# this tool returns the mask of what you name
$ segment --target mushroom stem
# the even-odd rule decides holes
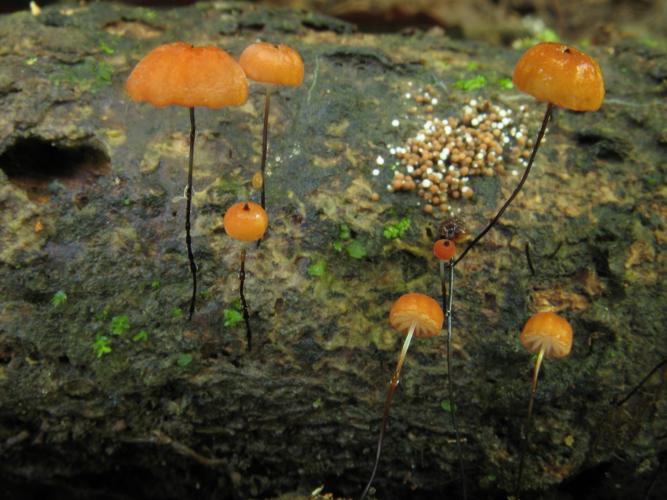
[[[551,116],[554,105],[549,102],[539,131],[527,165],[522,177],[514,190],[495,216],[489,223],[474,239],[465,249],[456,260],[454,264],[458,264],[465,256],[485,235],[498,221],[511,203],[518,194],[528,177],[538,149],[546,131],[547,126]]]
[[[445,272],[445,261],[440,259],[439,263],[439,267],[441,283],[442,309],[447,312],[447,287],[446,283],[447,283]]]
[[[192,194],[193,172],[194,150],[195,136],[196,132],[194,107],[190,107],[189,112],[191,128],[189,142],[189,155],[188,178],[186,192],[186,220],[185,224],[186,234],[186,243],[190,269],[192,276],[192,295],[189,307],[188,321],[190,321],[194,313],[195,307],[197,284],[197,270],[192,249],[191,234],[191,216]]]
[[[252,337],[249,318],[249,312],[247,304],[244,293],[245,271],[246,250],[244,247],[241,251],[240,260],[241,262],[239,274],[239,288],[240,298],[242,305],[243,316],[246,328],[247,342],[247,351],[250,351],[252,346]]]
[[[266,160],[267,160],[268,144],[269,117],[271,97],[271,85],[266,85],[264,109],[262,140],[261,168],[262,180],[261,203],[262,208],[266,208],[265,180]]]
[[[532,381],[528,409],[525,421],[521,430],[521,445],[519,465],[515,488],[515,494],[517,499],[520,499],[521,485],[526,451],[529,434],[530,435],[532,414],[535,396],[536,395],[539,372],[545,353],[545,347],[542,346],[538,354],[535,364]]]
[[[449,288],[449,294],[446,301],[445,312],[447,331],[447,375],[450,406],[450,413],[452,425],[454,430],[457,447],[462,498],[463,500],[467,500],[467,493],[465,483],[465,474],[462,448],[456,415],[455,397],[451,371],[451,359],[453,331],[452,322],[453,295],[454,277],[454,260],[452,257],[447,265]],[[443,292],[443,305],[445,301],[445,295]],[[444,279],[442,289],[445,290]],[[445,263],[441,262],[441,269]]]
[[[265,190],[266,182],[265,175],[268,150],[268,140],[269,118],[271,95],[271,85],[266,85],[264,109],[262,140],[261,165],[261,179],[262,183],[261,190],[261,197],[260,204],[264,210],[266,207],[266,188]],[[257,241],[256,248],[260,247],[262,239],[261,238]]]
[[[381,454],[382,445],[390,408],[393,397],[399,382],[400,373],[411,341],[417,324],[416,320],[411,325],[406,336],[398,361],[395,371],[391,379],[387,392],[378,442],[374,466],[369,480],[360,498],[362,500],[367,496],[377,471]]]

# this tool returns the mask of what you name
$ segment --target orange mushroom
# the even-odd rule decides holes
[[[438,239],[434,244],[432,250],[434,255],[441,263],[447,261],[451,259],[455,256],[456,252],[456,243],[452,240]]]
[[[239,62],[248,78],[257,82],[268,84],[265,88],[265,98],[262,139],[261,174],[262,178],[261,189],[261,206],[266,209],[265,171],[268,147],[268,131],[269,125],[268,120],[270,108],[271,85],[300,86],[304,77],[304,67],[302,59],[298,52],[286,45],[275,45],[264,42],[258,42],[246,47],[240,57]]]
[[[534,97],[539,101],[547,101],[547,107],[544,117],[525,170],[517,186],[495,216],[485,228],[466,248],[457,259],[456,263],[463,259],[470,249],[494,226],[517,195],[526,181],[555,106],[575,111],[596,111],[601,107],[605,94],[603,77],[599,66],[593,58],[573,47],[560,43],[544,42],[536,45],[526,51],[516,64],[512,79],[518,89]]]
[[[189,321],[194,314],[197,286],[197,270],[192,249],[190,223],[195,134],[196,134],[194,106],[214,108],[243,104],[247,99],[247,81],[242,69],[231,56],[222,50],[212,46],[198,47],[182,42],[177,42],[159,46],[148,53],[135,67],[127,79],[125,87],[127,93],[134,101],[145,101],[157,107],[175,105],[189,108],[190,126],[188,178],[186,192],[186,243],[193,285],[188,317]]]
[[[269,219],[264,209],[259,204],[249,201],[235,203],[226,211],[223,217],[223,225],[226,232],[230,237],[239,241],[246,242],[259,241],[265,233],[268,226]],[[252,337],[250,325],[248,308],[244,293],[246,250],[244,246],[241,251],[240,261],[241,261],[239,276],[239,290],[247,336],[247,350],[250,351],[252,346]]]
[[[517,499],[520,493],[525,454],[530,428],[532,413],[537,386],[539,371],[544,357],[551,358],[561,358],[569,355],[572,347],[573,332],[568,320],[552,312],[539,312],[529,318],[522,330],[519,338],[522,345],[537,356],[533,373],[530,398],[525,422],[522,428],[521,437],[522,441],[519,464],[515,488]]]
[[[392,400],[399,381],[400,374],[412,337],[431,337],[439,335],[444,319],[443,311],[436,301],[430,297],[419,293],[408,293],[396,300],[390,309],[389,320],[390,324],[393,328],[406,335],[396,368],[389,385],[384,407],[382,422],[378,442],[375,461],[371,476],[360,498],[365,498],[373,482],[378,467],[381,454],[382,444]]]
[[[445,317],[447,332],[447,353],[446,357],[447,365],[448,395],[451,406],[450,416],[455,433],[458,453],[461,489],[461,499],[466,500],[467,496],[465,484],[465,478],[462,449],[456,416],[456,409],[451,370],[451,347],[453,334],[452,321],[454,275],[454,258],[456,254],[456,244],[454,239],[439,239],[434,243],[432,251],[439,263],[441,286],[442,304],[445,311]],[[441,229],[441,233],[453,238],[457,237],[461,238],[464,231],[461,225],[461,233],[450,227],[451,231],[445,231]],[[449,282],[449,294],[446,288]]]

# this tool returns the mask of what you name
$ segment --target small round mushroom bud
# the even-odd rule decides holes
[[[240,241],[256,241],[262,238],[268,226],[268,217],[264,209],[259,205],[250,201],[235,203],[227,210],[223,218],[223,225],[228,235],[233,238]]]
[[[452,259],[456,253],[456,246],[453,240],[438,239],[434,244],[432,250],[434,255],[438,260],[445,261]]]
[[[234,204],[225,212],[223,219],[223,225],[226,232],[233,239],[244,242],[259,241],[264,235],[268,226],[268,217],[264,209],[259,205],[253,202],[247,201]],[[252,346],[252,335],[250,325],[250,317],[248,308],[244,293],[246,248],[245,247],[241,249],[240,260],[239,285],[239,292],[242,305],[244,321],[246,326],[247,346],[247,350],[250,351]]]

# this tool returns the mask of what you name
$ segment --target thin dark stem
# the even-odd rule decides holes
[[[667,357],[661,361],[655,366],[650,371],[626,396],[617,402],[616,401],[616,406],[619,407],[621,406],[631,398],[651,377],[654,373],[667,363]]]
[[[375,461],[370,478],[360,498],[362,500],[367,496],[376,474],[378,467],[381,454],[383,440],[387,423],[392,400],[399,382],[400,373],[417,323],[413,323],[410,328],[406,337],[396,368],[389,385],[385,402],[380,432],[377,447]]]
[[[264,115],[263,122],[262,143],[261,166],[262,181],[261,202],[262,208],[266,209],[266,196],[265,192],[266,180],[266,164],[268,149],[269,112],[270,112],[271,91],[271,87],[267,85],[265,94]]]
[[[456,415],[456,408],[454,391],[451,370],[451,356],[453,331],[452,320],[454,274],[454,260],[453,258],[448,262],[449,294],[446,307],[447,343],[447,373],[451,420],[455,435],[457,447],[462,497],[463,500],[467,500],[467,494],[465,482],[465,471],[463,461],[463,453]]]
[[[192,249],[191,234],[191,223],[190,219],[191,215],[192,193],[194,152],[195,136],[196,132],[195,119],[195,111],[193,106],[189,110],[191,129],[190,133],[189,156],[188,178],[186,192],[186,220],[185,224],[186,234],[186,243],[190,269],[192,276],[192,295],[189,307],[188,321],[190,321],[194,313],[197,287],[197,270]]]
[[[518,194],[527,179],[535,158],[537,151],[545,133],[553,108],[553,104],[548,103],[541,127],[531,153],[528,164],[520,181],[510,196],[487,226],[475,238],[466,248],[456,260],[454,264],[458,264],[465,256],[485,235],[498,221],[511,203]]]
[[[247,351],[250,351],[252,346],[252,337],[249,318],[249,312],[246,300],[244,294],[245,270],[246,250],[244,247],[241,251],[240,261],[241,261],[239,276],[239,285],[240,299],[242,304],[242,308],[243,316],[246,328],[247,340]]]
[[[521,499],[520,498],[522,479],[528,440],[531,428],[532,418],[532,414],[537,387],[539,372],[544,356],[544,348],[542,348],[538,354],[533,373],[529,403],[526,418],[521,430],[521,444],[519,466],[515,486],[515,496],[517,500]]]
[[[261,164],[261,179],[262,183],[261,190],[261,205],[263,209],[266,209],[266,165],[268,149],[269,111],[270,113],[271,89],[270,85],[266,85],[264,111],[262,141]],[[259,248],[262,240],[261,237],[257,242],[256,247]]]
[[[441,284],[442,307],[444,311],[447,311],[447,284],[445,272],[445,262],[440,259],[439,265]]]

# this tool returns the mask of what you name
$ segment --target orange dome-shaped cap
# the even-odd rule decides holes
[[[563,108],[578,111],[595,111],[601,107],[605,93],[603,77],[599,66],[596,61],[589,56],[575,48],[559,43],[544,42],[536,45],[526,51],[516,64],[512,79],[514,84],[522,91],[531,95],[540,101],[546,101]]]
[[[231,206],[224,215],[223,220],[223,225],[228,235],[236,240],[245,241],[256,241],[262,238],[268,226],[268,217],[264,209],[259,205],[253,202],[247,201],[237,203]]]
[[[416,293],[409,293],[402,296],[394,302],[391,308],[389,316],[389,321],[392,327],[405,334],[407,333],[413,323],[416,322],[416,327],[413,335],[419,337],[429,337],[438,335],[440,333],[444,319],[444,315],[439,303],[427,295]]]
[[[257,42],[245,48],[240,57],[239,62],[248,78],[255,81],[288,86],[300,86],[304,76],[304,66],[301,58],[297,51],[285,45],[275,45],[264,42]]]
[[[432,250],[435,257],[440,260],[450,260],[455,256],[456,252],[456,246],[453,240],[439,239],[434,243]]]
[[[539,312],[534,315],[526,322],[520,335],[520,341],[525,348],[534,353],[538,352],[544,347],[546,357],[559,358],[567,356],[571,352],[573,333],[572,328],[566,319],[552,312]]]
[[[134,101],[146,101],[158,107],[177,105],[186,107],[203,106],[211,108],[221,108],[226,106],[243,104],[247,100],[248,90],[247,80],[243,71],[236,61],[224,51],[213,46],[197,47],[181,42],[176,42],[159,46],[151,51],[138,63],[129,76],[125,86],[127,92]]]

